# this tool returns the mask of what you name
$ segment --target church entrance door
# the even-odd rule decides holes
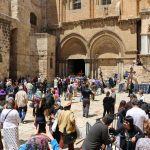
[[[72,75],[80,75],[78,74],[83,75],[85,74],[85,63],[83,59],[69,59],[68,62],[68,73]]]

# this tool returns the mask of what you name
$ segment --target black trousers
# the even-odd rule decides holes
[[[83,99],[83,116],[88,117],[90,104],[90,100],[88,99]]]
[[[107,114],[110,114],[110,109],[109,108],[105,108],[104,106],[103,118],[106,114],[107,111]]]

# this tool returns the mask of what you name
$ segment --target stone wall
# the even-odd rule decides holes
[[[101,19],[80,21],[76,22],[63,23],[62,25],[62,29],[63,29],[60,35],[60,48],[58,52],[59,53],[58,58],[59,60],[76,59],[91,59],[93,60],[99,59],[98,68],[102,68],[105,78],[109,77],[115,73],[119,73],[122,77],[125,68],[131,66],[131,65],[136,57],[137,51],[137,39],[136,24],[136,20],[129,21],[131,20],[122,21],[118,20],[118,17],[110,17],[109,19],[105,18]],[[98,76],[93,74],[99,74],[97,69],[96,71],[93,66],[95,65],[95,61],[93,61],[91,65],[90,64],[91,68],[90,71],[92,76]]]
[[[8,0],[0,0],[0,13],[2,13],[8,16],[10,15],[10,1]]]
[[[48,81],[52,81],[54,79],[55,75],[55,48],[56,46],[55,37],[45,33],[35,33],[30,36],[30,46],[32,57],[32,61],[31,59],[32,64],[30,70],[31,68],[32,74],[32,76],[37,75],[42,76],[42,78],[47,78]]]
[[[6,18],[8,17],[2,15],[1,13],[0,15],[0,79],[2,79],[4,77],[8,77],[9,75],[9,62],[10,54],[9,56],[10,48],[10,22],[9,18]]]

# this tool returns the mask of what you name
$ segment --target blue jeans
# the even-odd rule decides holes
[[[30,100],[32,100],[32,94],[33,96],[32,90],[29,90],[27,93],[29,101]]]
[[[18,109],[19,115],[21,119],[22,122],[25,118],[27,110],[27,106],[23,107],[19,107]]]

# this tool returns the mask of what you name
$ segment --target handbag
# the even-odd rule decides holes
[[[66,131],[66,127],[64,130],[63,136],[64,140],[64,144],[67,144],[74,143],[77,138],[77,132],[76,131],[68,134]]]

